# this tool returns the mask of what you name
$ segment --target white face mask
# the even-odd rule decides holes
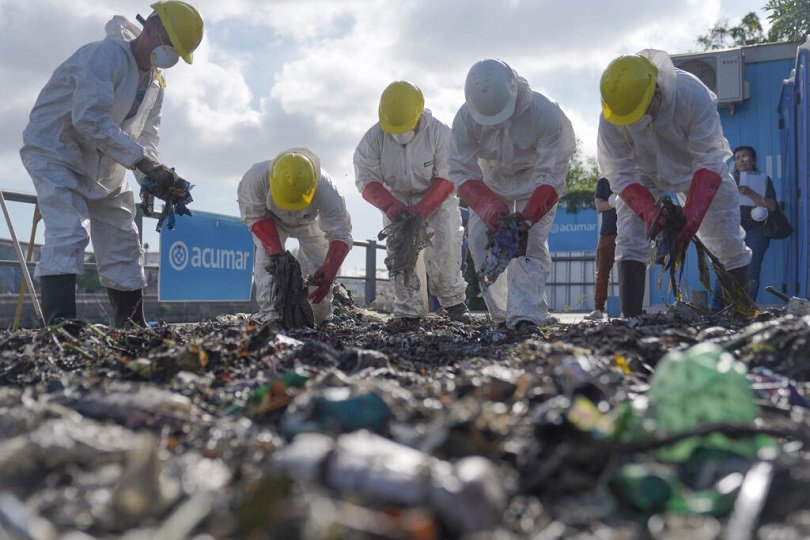
[[[492,129],[502,130],[510,126],[511,122],[511,116],[506,119],[500,122],[489,127]]]
[[[161,69],[167,69],[172,67],[179,61],[179,55],[173,46],[162,45],[155,48],[152,52],[151,59],[154,66]]]
[[[640,119],[633,123],[627,126],[628,129],[632,131],[642,131],[649,127],[652,122],[652,117],[648,114],[644,114]]]
[[[393,139],[400,145],[405,145],[412,141],[415,136],[415,130],[411,130],[404,133],[398,134],[392,134]]]

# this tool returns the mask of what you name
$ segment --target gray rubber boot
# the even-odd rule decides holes
[[[621,261],[618,263],[619,277],[620,299],[622,313],[625,318],[636,317],[642,314],[643,301],[644,297],[644,288],[646,283],[645,276],[646,271],[644,263],[636,261]]]
[[[145,327],[146,325],[143,309],[143,301],[142,290],[128,291],[124,291],[108,288],[107,290],[109,298],[113,308],[113,323],[116,328],[122,328],[133,323],[138,326]]]
[[[62,274],[61,275],[40,276],[41,307],[46,324],[50,325],[61,320],[76,318],[76,294],[75,290],[76,282],[76,274]]]

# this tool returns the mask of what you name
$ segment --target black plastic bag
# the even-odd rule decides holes
[[[777,206],[776,210],[770,211],[767,219],[764,225],[764,232],[765,236],[771,239],[784,239],[790,236],[793,232],[793,228],[780,208]]]
[[[274,307],[280,318],[279,322],[284,328],[289,329],[307,327],[314,328],[314,316],[312,308],[308,301],[308,290],[302,275],[300,264],[290,252],[286,250],[285,254],[272,255],[266,269],[273,277],[272,288],[272,295]]]

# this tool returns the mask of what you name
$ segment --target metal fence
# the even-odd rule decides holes
[[[552,269],[546,288],[549,306],[552,311],[589,311],[593,306],[595,263],[595,252],[553,252],[552,257]],[[375,301],[380,284],[389,280],[377,277],[377,251],[385,249],[385,245],[372,240],[354,242],[354,247],[365,249],[365,276],[339,276],[341,280],[355,282],[354,293],[358,292],[356,285],[358,279],[363,279],[362,296],[364,305],[370,305]],[[31,194],[2,190],[6,201],[36,204],[36,196]],[[0,267],[19,267],[19,261],[8,259],[0,259]],[[612,296],[616,294],[615,272],[613,271],[608,294]],[[142,231],[143,216],[139,209],[135,220]],[[147,269],[158,270],[158,265],[146,265]],[[32,270],[36,262],[29,262],[28,265]],[[85,266],[95,266],[94,262],[88,262]]]
[[[552,270],[546,288],[549,306],[552,311],[563,312],[580,312],[593,310],[595,271],[595,252],[552,252]],[[616,273],[615,268],[611,273],[607,296],[616,296],[618,292],[618,284],[616,280]]]

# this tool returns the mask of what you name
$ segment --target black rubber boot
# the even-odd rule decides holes
[[[59,275],[42,276],[39,278],[41,295],[41,307],[46,324],[50,325],[61,320],[76,318],[76,294],[75,290],[76,282],[76,274],[63,274]]]
[[[458,304],[444,308],[447,315],[451,320],[464,323],[469,323],[472,321],[472,317],[465,303],[462,302]]]
[[[728,271],[743,288],[747,290],[749,283],[749,276],[748,272],[749,266],[747,265],[742,267],[734,269]]]
[[[747,265],[742,267],[733,269],[728,271],[741,286],[747,293],[747,291],[750,283],[748,270],[749,266]],[[729,302],[725,302],[727,306]]]
[[[146,326],[143,309],[143,301],[142,290],[128,291],[124,291],[108,288],[107,290],[109,298],[113,308],[113,323],[116,328],[122,328],[130,324],[134,324],[142,327]]]
[[[643,301],[644,297],[644,289],[646,284],[645,275],[646,271],[644,263],[636,261],[621,261],[618,263],[619,275],[620,301],[622,313],[625,318],[637,317],[642,314]]]

